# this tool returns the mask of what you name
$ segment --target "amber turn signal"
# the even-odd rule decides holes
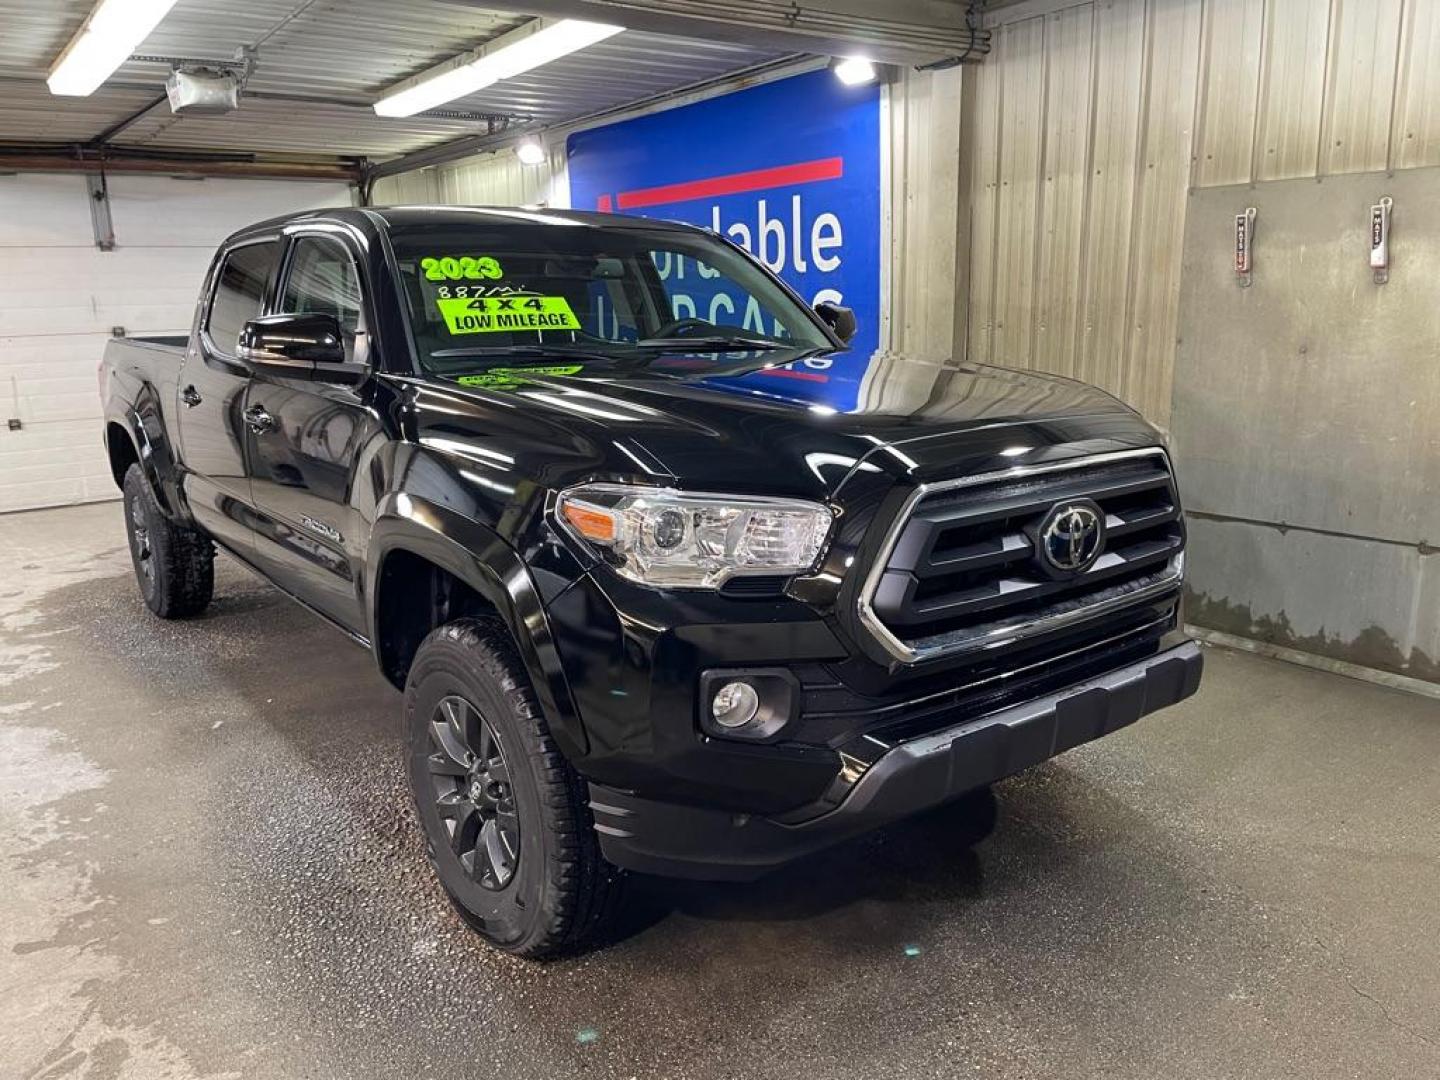
[[[611,512],[571,501],[567,501],[562,504],[561,511],[568,522],[580,535],[589,540],[602,543],[610,543],[615,540],[617,533],[615,515]]]

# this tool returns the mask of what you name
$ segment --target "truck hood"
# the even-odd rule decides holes
[[[1019,461],[1155,444],[1158,435],[1142,419],[1110,395],[1074,380],[994,367],[879,353],[857,374],[846,374],[841,361],[858,371],[861,365],[842,354],[830,370],[799,364],[717,374],[714,358],[668,357],[638,370],[596,360],[523,361],[451,382],[464,395],[525,405],[572,435],[593,430],[654,476],[687,487],[825,496],[857,472],[890,472],[921,481]]]

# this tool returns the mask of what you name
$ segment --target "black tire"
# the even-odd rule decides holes
[[[208,538],[195,531],[175,524],[164,515],[140,466],[132,463],[126,472],[123,481],[124,512],[130,549],[138,585],[147,606],[160,618],[175,619],[196,615],[205,609],[213,596],[214,574],[214,547]]]
[[[509,634],[500,623],[463,618],[434,630],[422,643],[410,669],[405,690],[407,768],[431,863],[452,903],[469,925],[499,949],[527,958],[545,959],[578,951],[598,941],[612,923],[624,882],[624,873],[602,860],[583,783],[554,743]]]

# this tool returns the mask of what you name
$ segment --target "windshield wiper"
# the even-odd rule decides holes
[[[530,343],[499,346],[476,346],[432,351],[429,357],[437,359],[467,358],[471,357],[538,356],[554,355],[612,357],[614,352],[606,346],[611,343],[588,343],[564,342],[551,344],[539,343]]]
[[[630,344],[638,348],[666,348],[678,352],[771,350],[797,348],[795,344],[768,339],[737,336],[702,336],[704,337],[642,339]]]

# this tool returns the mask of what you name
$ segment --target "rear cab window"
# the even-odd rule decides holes
[[[217,275],[204,327],[211,346],[224,356],[236,356],[238,339],[245,323],[261,315],[267,290],[276,267],[281,245],[276,239],[237,246],[226,253]]]

